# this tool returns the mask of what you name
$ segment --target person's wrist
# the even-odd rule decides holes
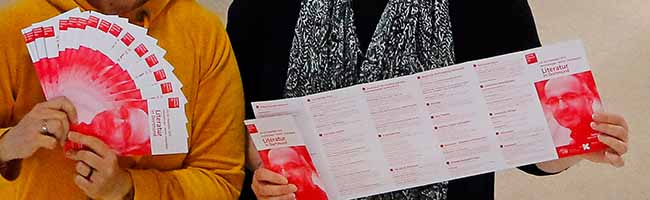
[[[122,184],[124,187],[121,197],[123,198],[120,198],[126,200],[130,200],[134,199],[134,189],[133,180],[130,173],[128,171],[124,171],[124,172],[123,176],[124,184]]]
[[[536,165],[539,169],[547,173],[559,173],[566,170],[581,161],[583,159],[579,156],[572,156],[574,157],[569,157],[538,163]]]
[[[8,134],[12,130],[6,130],[6,132],[2,134],[2,137],[0,137],[0,163],[6,163],[10,161],[15,159],[14,156],[12,156],[11,152],[8,147],[7,149],[6,146],[5,138],[4,136]]]
[[[127,192],[127,196],[126,194],[123,199],[126,200],[133,200],[134,198],[134,196],[135,192],[133,187],[131,187],[128,193]]]
[[[7,148],[6,135],[8,135],[11,129],[6,129],[4,133],[0,133],[0,176],[7,180],[15,180],[20,172],[21,160],[12,154],[11,148]]]

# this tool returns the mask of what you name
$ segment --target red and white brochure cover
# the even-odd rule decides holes
[[[324,200],[328,199],[323,182],[313,163],[302,136],[295,124],[293,116],[279,116],[260,119],[246,120],[245,123],[247,131],[256,147],[265,168],[287,177],[290,183],[296,185],[298,189],[295,194],[297,200]]]
[[[603,111],[603,104],[596,86],[595,80],[587,62],[586,56],[583,48],[575,42],[561,44],[548,47],[542,51],[538,50],[532,50],[525,53],[525,58],[529,68],[533,69],[534,73],[535,87],[547,121],[559,158],[603,150],[607,147],[598,140],[599,133],[590,127],[594,112]]]
[[[115,16],[110,16],[90,11],[82,12],[77,8],[55,17],[35,24],[22,30],[27,47],[45,95],[47,99],[64,96],[74,104],[78,113],[79,124],[71,124],[71,130],[99,138],[121,156],[188,153],[185,106],[187,100],[181,90],[183,86],[173,72],[173,67],[164,58],[165,50],[156,45],[157,40],[148,36],[145,29],[129,23],[126,19]],[[142,57],[128,62],[122,61],[123,55],[136,54],[136,45],[145,43],[149,46],[150,52]],[[85,148],[81,145],[68,142],[65,146],[66,150]]]

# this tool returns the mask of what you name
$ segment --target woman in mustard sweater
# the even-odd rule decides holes
[[[244,175],[242,170],[244,162],[244,138],[242,121],[244,117],[243,93],[237,65],[226,33],[218,18],[192,0],[129,0],[119,1],[97,0],[18,0],[0,10],[0,94],[0,199],[121,199],[125,198],[146,199],[235,199],[239,196]],[[75,7],[128,17],[130,22],[148,28],[151,36],[159,40],[158,44],[167,51],[166,58],[175,68],[175,73],[184,86],[183,91],[189,102],[186,106],[189,134],[188,138],[189,150],[188,154],[156,156],[119,157],[98,139],[67,131],[68,121],[74,122],[76,118],[75,109],[66,98],[59,98],[46,102],[23,40],[20,30],[36,22],[43,21]],[[70,140],[87,145],[93,151],[79,151],[66,156],[58,143]],[[47,121],[49,136],[39,133],[43,121]],[[83,178],[93,170],[91,179]]]

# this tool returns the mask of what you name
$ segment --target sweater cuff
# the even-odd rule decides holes
[[[127,169],[127,170],[131,176],[133,182],[134,200],[145,199],[160,199],[160,191],[158,191],[159,186],[157,181],[151,181],[156,180],[157,176],[154,171],[146,170],[141,170]]]
[[[12,183],[13,182],[8,180],[2,175],[0,175],[0,188],[4,187]],[[0,138],[6,134],[10,129],[11,128],[0,128]],[[8,167],[6,165],[10,163],[8,162],[6,163],[0,163],[0,167],[4,168]],[[1,170],[6,170],[4,169],[0,169]]]
[[[4,136],[11,128],[0,128],[0,138]]]

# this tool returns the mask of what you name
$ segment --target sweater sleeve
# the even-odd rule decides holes
[[[17,92],[16,84],[22,76],[16,71],[17,69],[31,67],[31,63],[26,62],[28,55],[22,35],[17,27],[24,26],[18,22],[20,20],[0,20],[0,30],[4,30],[0,34],[0,38],[3,38],[3,42],[0,42],[0,139],[8,132],[11,127],[15,125],[12,121],[14,113],[15,95]],[[10,194],[15,191],[15,181],[8,180],[2,175],[0,175],[0,194]],[[7,16],[15,13],[11,7],[2,7],[0,10],[0,18],[7,18]],[[11,195],[5,198],[13,198]]]
[[[14,189],[7,186],[11,186],[11,184],[13,181],[8,180],[4,175],[0,175],[0,193],[3,191],[9,190],[13,190]],[[0,138],[2,138],[10,129],[11,128],[0,128]],[[6,163],[0,163],[3,165],[10,163],[8,162]],[[4,171],[1,173],[4,173],[5,168],[0,170]]]
[[[236,60],[231,48],[229,40],[222,26],[218,26],[215,33],[206,33],[204,44],[199,47],[204,49],[206,53],[201,56],[201,64],[210,66],[200,66],[200,80],[189,87],[195,87],[196,96],[190,100],[189,108],[195,110],[190,118],[190,137],[189,150],[182,169],[167,171],[163,171],[151,169],[146,170],[128,169],[134,184],[134,199],[236,199],[240,193],[244,176],[243,172],[245,139],[243,131],[244,109],[243,89]]]
[[[506,16],[509,21],[509,25],[515,28],[509,29],[511,30],[509,38],[512,42],[510,47],[512,52],[520,51],[540,47],[541,44],[533,14],[527,0],[512,0],[511,7],[511,11],[509,16]]]

